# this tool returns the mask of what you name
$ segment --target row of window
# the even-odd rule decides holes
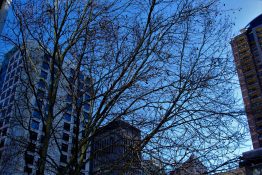
[[[16,88],[16,86],[13,86],[12,90],[11,88],[9,89],[5,92],[3,91],[2,95],[1,93],[1,97],[0,101],[10,96],[10,95],[14,95]]]
[[[7,135],[7,132],[8,128],[6,127],[2,128],[0,131],[0,135],[3,137]]]
[[[9,121],[10,115],[11,117],[12,110],[12,106],[11,105],[7,107],[9,108],[7,108],[2,109],[1,113],[0,111],[0,116],[1,120],[4,120],[6,125]]]
[[[31,123],[31,128],[35,130],[39,130],[39,128],[40,122],[36,121],[37,120],[32,120]]]

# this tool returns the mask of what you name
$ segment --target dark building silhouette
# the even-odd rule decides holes
[[[164,170],[162,165],[158,161],[150,160],[143,160],[142,163],[142,173],[143,171],[142,175],[166,175],[165,171]]]
[[[137,144],[141,138],[140,130],[136,128],[128,123],[122,120],[116,120],[111,122],[105,126],[98,129],[95,135],[91,150],[91,171],[90,171],[92,175],[125,175],[123,174],[132,175],[137,175],[141,174],[141,156],[139,151],[137,151]]]
[[[195,156],[193,155],[191,155],[188,160],[184,162],[181,166],[177,168],[173,171],[171,171],[169,175],[200,175],[207,174],[208,170],[204,164]]]
[[[250,22],[241,32],[238,36],[234,37],[231,43],[232,48],[235,62],[237,69],[241,89],[247,116],[250,131],[254,150],[255,149],[261,147],[262,147],[262,52],[261,48],[262,44],[262,14]]]

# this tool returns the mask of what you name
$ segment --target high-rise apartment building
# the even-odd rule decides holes
[[[33,48],[28,52],[31,56],[25,58],[18,49],[14,48],[4,58],[0,73],[0,166],[0,174],[37,174],[37,168],[40,157],[38,153],[41,149],[42,142],[45,135],[44,131],[46,124],[44,117],[46,117],[48,109],[48,96],[47,92],[50,87],[50,57],[42,51],[37,48]],[[83,130],[85,122],[89,116],[90,108],[90,79],[81,70],[77,74],[73,64],[67,63],[62,67],[64,75],[68,79],[60,78],[54,111],[57,115],[54,121],[52,130],[54,133],[50,139],[47,162],[49,161],[58,166],[55,170],[59,169],[63,172],[64,167],[68,166],[69,160],[74,152],[76,139],[80,140],[84,135]],[[82,168],[81,172],[85,175],[89,175],[89,163],[87,162]],[[47,163],[46,168],[46,173],[51,175],[56,173],[51,165]],[[82,105],[80,110],[76,111],[77,105]],[[89,155],[88,149],[85,154],[87,159]],[[78,98],[76,102],[72,102],[74,101],[76,93]],[[54,72],[59,68],[56,65]]]
[[[234,37],[231,43],[232,48],[239,79],[246,112],[253,145],[254,149],[262,147],[262,14],[250,22],[241,32],[238,36]]]

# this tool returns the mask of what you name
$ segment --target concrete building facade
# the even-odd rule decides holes
[[[30,59],[24,57],[18,49],[14,48],[4,58],[0,73],[0,83],[1,87],[0,94],[0,174],[37,174],[37,167],[39,159],[39,152],[44,136],[45,123],[43,119],[47,113],[47,100],[48,96],[47,91],[50,85],[50,57],[39,49],[32,49]],[[51,137],[48,153],[50,160],[54,161],[61,171],[66,167],[71,156],[74,152],[74,144],[77,138],[79,140],[84,137],[83,130],[85,121],[89,115],[91,104],[89,86],[90,80],[85,74],[80,71],[76,78],[73,64],[65,64],[63,68],[68,80],[62,79],[59,83],[56,107],[54,112],[63,111],[58,114],[54,122],[55,134]],[[73,86],[75,91],[78,95],[78,101],[74,104],[79,104],[83,105],[80,112],[80,117],[76,118],[76,107],[72,105],[73,95],[69,88]],[[82,167],[82,174],[89,175],[89,162]],[[46,172],[49,174],[56,174],[51,167],[47,164]],[[29,83],[33,83],[35,88],[32,90],[31,86],[28,86]],[[90,157],[88,149],[86,153],[86,158]],[[32,79],[29,81],[27,74],[28,72]],[[22,142],[26,142],[26,146],[22,147]],[[31,64],[24,64],[28,61]]]

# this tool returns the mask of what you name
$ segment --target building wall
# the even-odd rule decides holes
[[[0,92],[0,102],[1,108],[0,115],[0,147],[1,163],[0,169],[5,170],[0,174],[21,174],[36,173],[36,168],[39,157],[36,152],[41,146],[44,135],[44,124],[41,118],[46,115],[47,109],[47,88],[49,87],[50,77],[49,63],[50,59],[46,54],[38,50],[31,50],[32,57],[25,60],[31,63],[25,66],[25,61],[22,57],[21,53],[17,50],[13,50],[7,54],[7,56],[4,61],[7,65],[5,70],[0,75],[3,86]],[[73,146],[75,141],[75,137],[76,132],[80,133],[78,140],[84,136],[82,132],[85,120],[89,116],[90,108],[90,95],[88,91],[82,91],[79,99],[85,102],[81,111],[81,122],[79,130],[76,131],[76,120],[74,116],[76,116],[75,109],[72,105],[72,93],[69,89],[69,84],[75,88],[77,94],[82,90],[90,89],[88,77],[81,73],[74,81],[67,81],[62,78],[59,84],[57,100],[55,107],[55,112],[64,109],[62,113],[57,116],[54,122],[54,126],[56,130],[50,141],[48,153],[51,157],[62,169],[67,165],[66,163],[69,159],[73,151]],[[63,69],[68,78],[73,78],[74,74],[73,70],[74,66],[66,64]],[[35,92],[28,86],[29,80],[26,73],[30,73],[31,83],[35,84]],[[17,140],[25,140],[28,145],[22,148],[18,142],[14,142],[14,138]],[[87,163],[82,170],[85,175],[89,174],[89,163]],[[47,163],[47,170],[48,174],[55,174],[51,170],[51,168]]]
[[[91,174],[96,175],[108,174],[108,175],[131,174],[141,174],[141,155],[133,150],[136,145],[140,140],[140,131],[127,123],[123,121],[114,121],[103,127],[99,129],[97,133],[94,137],[94,140],[91,152],[92,157],[93,155],[92,165],[92,169]]]
[[[238,75],[244,103],[248,121],[250,131],[253,145],[254,148],[258,148],[262,146],[262,53],[261,49],[262,43],[262,15],[253,20],[248,27],[232,40],[231,44]]]
[[[195,155],[191,155],[188,160],[181,164],[180,167],[177,168],[169,173],[171,175],[200,175],[207,174],[208,170],[206,166],[204,166],[204,165]]]
[[[243,168],[240,168],[232,170],[226,172],[215,174],[218,175],[245,175],[245,169]]]

